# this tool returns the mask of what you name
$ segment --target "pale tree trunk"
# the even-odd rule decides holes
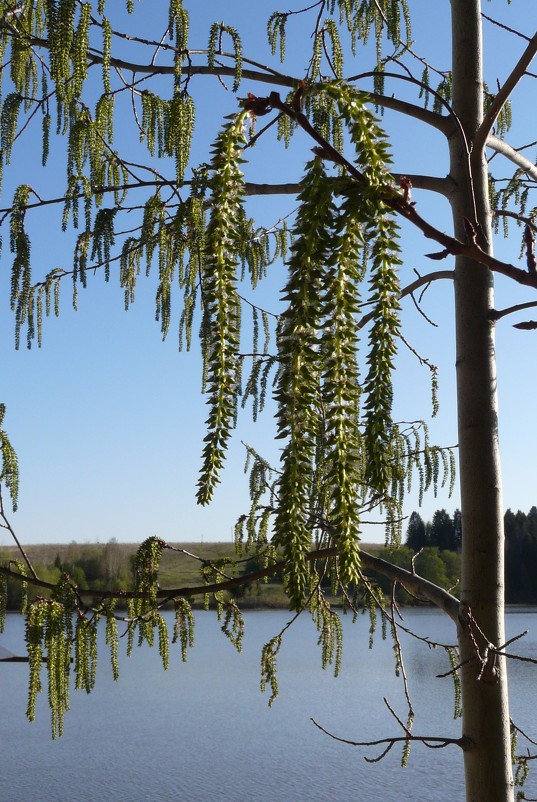
[[[469,661],[462,667],[463,733],[467,742],[464,755],[467,802],[510,802],[513,798],[507,681],[505,660],[490,658],[483,667],[476,655],[476,643],[483,655],[487,642],[500,647],[504,642],[504,541],[500,462],[499,457],[494,325],[489,316],[493,306],[493,278],[488,269],[464,257],[457,257],[455,270],[456,360],[462,528],[461,618],[458,635],[462,661]],[[451,0],[452,19],[453,108],[470,144],[482,119],[482,83],[481,4],[480,0]],[[471,157],[472,181],[469,172],[470,157],[459,132],[450,142],[450,171],[456,187],[451,200],[456,237],[464,241],[469,236],[464,217],[473,222],[481,248],[491,250],[491,224],[488,198],[487,167],[483,154],[473,153]]]

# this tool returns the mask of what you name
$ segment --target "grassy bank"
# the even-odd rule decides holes
[[[40,577],[53,584],[57,582],[62,573],[67,573],[73,583],[81,589],[103,590],[112,588],[128,590],[133,588],[133,566],[138,544],[112,541],[105,543],[81,543],[33,545],[25,547],[26,554]],[[164,549],[159,574],[159,584],[162,589],[182,589],[182,595],[188,595],[185,589],[203,584],[202,567],[209,562],[224,561],[228,562],[222,569],[226,576],[232,578],[264,568],[264,562],[249,553],[238,559],[234,544],[229,542],[192,542],[171,544],[174,550]],[[288,604],[280,576],[276,575],[270,579],[234,589],[233,595],[243,608],[287,608]],[[437,549],[424,549],[416,563],[417,572],[445,587],[452,587],[458,575],[459,557],[453,552],[441,552]],[[411,568],[412,553],[406,546],[388,554],[381,544],[363,544],[366,551],[388,557],[405,568]],[[9,581],[8,606],[14,610],[19,605],[20,591],[16,582]],[[0,562],[5,563],[12,559],[21,559],[14,546],[0,547]],[[398,589],[398,599],[404,603],[415,603],[402,591]],[[390,586],[378,578],[382,591],[390,595]],[[198,596],[194,605],[201,605],[204,601]]]
[[[81,544],[74,542],[67,544],[30,545],[25,547],[26,554],[40,577],[54,584],[63,572],[68,573],[71,579],[79,588],[100,590],[111,588],[133,589],[133,565],[138,544],[111,542],[104,544]],[[215,542],[170,544],[175,550],[163,550],[158,582],[161,588],[188,588],[203,584],[202,567],[208,562],[225,560],[229,563],[223,569],[227,577],[234,577],[263,567],[263,563],[248,555],[239,560],[233,543]],[[276,576],[267,582],[258,582],[251,586],[236,589],[234,595],[243,607],[288,607],[288,602],[284,593],[280,577]],[[13,559],[21,559],[15,546],[0,547],[0,562],[5,563]],[[17,583],[10,582],[10,607],[17,607]],[[201,604],[203,599],[197,599],[197,603]]]

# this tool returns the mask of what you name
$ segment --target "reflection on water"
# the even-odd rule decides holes
[[[96,688],[90,695],[72,690],[64,737],[52,743],[46,698],[39,700],[36,723],[30,724],[25,719],[28,667],[20,664],[0,664],[0,798],[8,802],[69,802],[92,799],[113,802],[207,802],[216,798],[221,802],[339,802],[347,799],[388,801],[441,802],[463,798],[462,759],[457,747],[432,751],[414,744],[407,770],[400,769],[401,749],[396,747],[379,763],[368,764],[363,757],[377,757],[381,748],[358,749],[332,740],[312,725],[311,718],[339,737],[360,741],[400,734],[400,729],[382,700],[385,696],[398,715],[406,720],[406,707],[400,678],[395,677],[392,644],[377,634],[373,651],[368,650],[368,619],[360,618],[354,627],[349,617],[344,619],[344,655],[340,676],[335,680],[330,670],[322,671],[315,627],[309,618],[300,619],[287,634],[278,660],[279,696],[272,709],[267,708],[268,695],[259,692],[260,651],[263,643],[278,632],[290,616],[280,611],[246,613],[246,631],[243,653],[239,656],[221,632],[213,613],[196,614],[195,645],[186,664],[181,663],[180,650],[171,647],[169,671],[163,672],[157,650],[135,649],[133,657],[120,659],[120,681],[115,685],[102,643]],[[403,638],[404,657],[415,713],[414,734],[458,737],[461,723],[453,720],[453,686],[450,679],[433,679],[450,667],[443,649],[432,649],[411,638]],[[512,715],[525,732],[537,734],[537,712],[528,702],[534,694],[537,666],[512,662],[510,678]],[[406,624],[421,634],[447,644],[455,642],[452,622],[434,610],[405,612]],[[509,637],[528,628],[531,634],[517,645],[519,653],[537,655],[536,616],[532,609],[508,617]],[[24,620],[9,615],[1,646],[21,655],[24,651]],[[537,773],[527,788],[527,796],[537,784]]]

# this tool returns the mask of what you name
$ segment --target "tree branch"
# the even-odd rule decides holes
[[[119,185],[95,187],[94,191],[96,195],[129,191],[137,189],[152,188],[158,189],[166,187],[172,188],[177,187],[177,180],[161,178],[148,181],[140,180],[133,183],[127,183]],[[278,184],[260,184],[252,182],[245,182],[246,195],[270,195],[283,194],[296,195],[300,190],[298,183],[289,182]],[[26,205],[24,209],[33,209],[51,205],[65,204],[65,196],[61,196],[47,199],[41,198],[34,192],[38,200]],[[12,212],[12,207],[0,208],[0,214],[4,217]],[[70,197],[81,199],[85,197],[82,191]],[[192,182],[186,179],[181,186],[189,186]]]
[[[394,72],[384,71],[383,75],[388,78],[405,81],[429,93],[439,100],[446,109],[448,116],[442,115],[406,101],[390,96],[386,96],[371,92],[364,91],[375,104],[397,111],[427,124],[439,130],[448,137],[453,133],[455,127],[460,128],[460,123],[456,119],[450,106],[443,97],[422,82],[413,77]],[[374,70],[347,77],[348,83],[366,78],[372,78],[377,74]]]
[[[244,184],[246,196],[281,195],[297,195],[301,191],[299,182],[269,183],[248,182]],[[175,179],[162,178],[152,180],[139,180],[133,183],[128,183],[117,185],[95,187],[94,194],[99,195],[148,188],[160,189],[166,187],[174,188],[178,186]],[[448,178],[405,173],[406,177],[411,181],[413,188],[436,192],[445,196],[449,195],[450,190]],[[40,198],[33,189],[32,192],[39,200],[26,204],[25,209],[34,209],[51,205],[65,204],[65,195],[53,198]],[[11,213],[13,207],[0,208],[0,214],[2,218]],[[82,191],[70,197],[82,199],[86,196]],[[398,181],[404,174],[392,173],[393,178]],[[192,182],[186,179],[180,186],[189,186]]]
[[[453,125],[452,112],[445,99],[438,95],[439,99],[449,112],[450,117],[430,111],[422,107],[399,99],[370,92],[366,92],[375,104],[398,111],[422,121],[440,130],[447,136],[451,133]],[[284,74],[250,59],[244,58],[243,62],[259,69],[242,69],[241,78],[261,83],[271,83],[282,87],[295,88],[299,82],[297,78]],[[142,64],[113,57],[109,60],[110,66],[119,70],[152,75],[176,75],[176,67],[171,65]],[[210,67],[206,64],[196,65],[189,63],[181,68],[181,73],[189,77],[199,75],[235,77],[235,66],[228,67],[221,64]],[[384,76],[405,81],[424,89],[436,97],[437,93],[415,78],[395,73],[385,71]],[[48,49],[50,45],[48,40],[36,37],[28,37],[24,40],[29,44]],[[102,52],[90,48],[88,56],[91,64],[102,64],[103,60]],[[349,82],[375,76],[375,72],[369,71],[344,79]],[[188,50],[188,56],[207,55],[207,50]],[[218,54],[222,58],[236,59],[234,53],[223,52]]]
[[[496,321],[506,316],[529,308],[533,308],[537,307],[537,301],[518,304],[501,310],[494,310],[490,315],[490,320]]]
[[[486,145],[496,152],[502,155],[520,168],[531,178],[537,182],[537,167],[528,159],[512,146],[503,140],[491,134],[487,138]]]
[[[528,44],[519,60],[495,97],[486,113],[474,138],[473,145],[472,159],[480,159],[494,124],[500,112],[524,74],[537,52],[537,32]]]
[[[256,65],[260,69],[243,69],[241,73],[243,77],[257,82],[268,83],[274,83],[291,88],[296,87],[298,80],[291,76],[280,73],[271,68],[245,58],[243,63]],[[135,74],[139,73],[153,75],[176,75],[176,68],[172,65],[157,65],[153,63],[143,64],[135,62],[131,62],[112,56],[109,60],[110,67],[120,70],[126,70]],[[181,68],[181,73],[189,77],[195,75],[227,76],[235,78],[236,68],[222,65],[211,67],[207,65],[194,65],[190,63]],[[50,44],[48,40],[33,36],[21,37],[27,45],[50,49]],[[90,47],[87,54],[90,65],[103,64],[103,53]],[[208,55],[208,50],[189,50],[187,56],[198,55]],[[218,57],[235,60],[235,53],[219,52]]]
[[[413,203],[409,202],[394,186],[391,190],[387,190],[384,200],[389,207],[421,230],[425,237],[433,240],[444,246],[445,251],[427,255],[431,258],[438,260],[450,255],[465,255],[470,259],[486,266],[491,270],[502,274],[521,284],[537,288],[537,274],[527,272],[511,264],[502,262],[480,248],[479,244],[471,239],[467,245],[453,237],[442,232],[419,215]],[[300,111],[294,109],[282,101],[278,92],[272,92],[268,98],[256,98],[256,107],[263,108],[263,114],[275,108],[286,114],[298,124],[312,139],[320,145],[324,156],[345,167],[349,174],[362,184],[366,181],[366,177],[315,130],[305,115]],[[470,227],[473,225],[468,221]]]
[[[456,738],[433,736],[419,736],[408,733],[403,736],[385,738],[372,741],[356,741],[345,739],[335,735],[320,725],[315,719],[311,718],[312,723],[321,731],[336,741],[353,746],[370,747],[384,745],[388,745],[388,748],[377,758],[372,760],[365,758],[368,762],[377,762],[384,757],[393,746],[397,743],[412,741],[418,741],[430,748],[443,748],[451,744],[456,745],[464,749],[467,745],[467,740],[464,736],[460,738]]]
[[[519,223],[523,223],[530,228],[533,232],[537,233],[537,227],[536,223],[526,216],[509,210],[503,209],[495,209],[494,212],[494,216],[503,217],[507,217],[511,218],[515,220]]]
[[[360,554],[363,566],[403,585],[444,611],[456,623],[459,609],[459,601],[449,593],[426,579],[361,550]],[[191,597],[231,590],[282,572],[288,563],[284,561],[280,561],[268,567],[242,576],[214,583],[157,590],[157,598],[161,604],[178,597]],[[83,589],[77,587],[77,594],[85,599],[89,597],[103,600],[112,598],[123,599],[141,598],[144,594],[135,591]],[[34,586],[53,591],[56,585],[36,578],[23,576],[19,573],[4,566],[0,566],[0,574],[19,581],[23,580]],[[312,551],[305,557],[309,562],[338,556],[338,547],[331,547]]]
[[[409,173],[399,173],[391,172],[390,174],[397,184],[404,177],[409,179],[412,185],[412,188],[435,192],[444,196],[448,197],[452,189],[450,177],[441,177]],[[280,184],[261,184],[253,182],[245,182],[246,195],[264,195],[287,194],[297,195],[300,191],[300,183],[289,182]],[[186,184],[190,182],[183,182]]]
[[[420,276],[414,281],[403,289],[398,296],[399,300],[409,295],[411,295],[418,289],[424,286],[426,287],[434,281],[447,279],[448,280],[454,280],[454,276],[455,274],[453,270],[446,270],[427,274],[423,276]],[[362,317],[359,322],[359,328],[362,328],[374,318],[374,311],[371,311]]]

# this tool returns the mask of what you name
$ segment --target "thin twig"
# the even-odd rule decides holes
[[[397,630],[398,625],[395,619],[395,615],[394,613],[396,608],[395,597],[395,591],[396,583],[392,582],[392,589],[391,605],[392,615],[392,633],[397,657],[397,661],[402,677],[405,697],[408,705],[409,715],[409,721],[414,720],[414,712],[411,701],[407,678],[400,641]],[[411,733],[407,730],[408,734]]]
[[[2,488],[0,484],[0,516],[3,521],[2,527],[8,530],[15,542],[19,551],[21,554],[34,580],[38,580],[38,577],[31,562],[28,557],[23,547],[17,537],[5,513],[4,503],[2,493]]]

